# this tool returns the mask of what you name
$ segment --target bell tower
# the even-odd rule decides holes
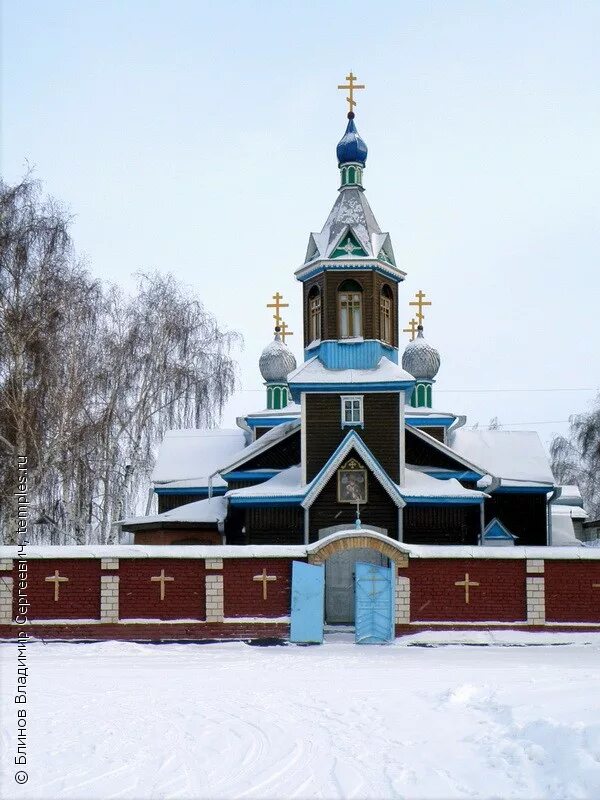
[[[288,377],[289,387],[295,400],[302,404],[303,480],[308,483],[319,473],[325,460],[352,441],[360,441],[374,464],[378,462],[394,484],[402,484],[404,468],[404,405],[414,386],[414,377],[399,366],[398,312],[398,287],[406,275],[397,265],[389,233],[381,230],[366,197],[363,181],[369,149],[356,128],[354,91],[364,88],[350,72],[346,84],[337,88],[349,90],[346,129],[336,148],[337,165],[339,170],[338,196],[321,231],[310,234],[305,260],[295,274],[303,286],[304,362]]]

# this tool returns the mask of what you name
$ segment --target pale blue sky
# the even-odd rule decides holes
[[[243,391],[230,406],[224,423],[232,424],[235,413],[264,407],[256,360],[271,336],[271,319],[264,306],[274,290],[282,291],[291,302],[292,347],[300,358],[300,286],[291,275],[303,259],[309,231],[320,229],[335,199],[338,182],[334,150],[346,124],[343,94],[335,88],[351,68],[368,87],[359,100],[356,123],[370,150],[364,186],[380,226],[391,233],[397,259],[409,275],[400,292],[407,321],[409,296],[422,287],[435,302],[426,319],[426,335],[443,355],[434,406],[470,414],[470,423],[498,416],[503,423],[558,421],[586,407],[594,392],[505,392],[498,389],[580,389],[600,386],[600,280],[600,2],[184,2],[67,0],[6,2],[2,6],[2,174],[16,181],[29,161],[50,192],[65,202],[76,216],[73,235],[95,274],[127,285],[136,269],[170,270],[197,290],[218,319],[247,336],[239,373]],[[531,425],[546,439],[565,424]],[[456,389],[489,389],[484,393],[451,393]]]

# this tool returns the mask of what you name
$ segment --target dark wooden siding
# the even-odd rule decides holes
[[[186,504],[206,499],[207,495],[191,494],[177,494],[158,494],[158,513],[161,513],[175,509]]]
[[[431,426],[431,427],[418,428],[420,430],[434,438],[440,442],[445,444],[445,430],[443,426],[435,427]]]
[[[306,347],[310,342],[310,336],[308,295],[315,286],[319,288],[321,295],[322,325],[321,339],[335,339],[339,338],[338,319],[338,292],[340,284],[347,279],[355,280],[362,287],[363,303],[363,336],[367,339],[380,339],[380,294],[384,284],[390,287],[392,295],[392,345],[398,348],[398,287],[396,283],[373,271],[366,272],[349,270],[342,272],[326,272],[305,283],[303,291],[304,313],[304,343]]]
[[[364,428],[356,428],[357,432],[394,482],[399,482],[399,395],[394,393],[364,394]],[[351,428],[341,426],[341,407],[340,394],[307,394],[306,399],[307,473],[307,481],[311,480],[320,470]]]
[[[275,444],[265,451],[250,459],[235,469],[239,470],[268,469],[282,469],[300,464],[301,458],[301,449],[300,430]]]
[[[429,466],[455,470],[466,471],[467,469],[463,464],[437,449],[434,445],[424,441],[419,437],[407,425],[405,442],[406,450],[406,464],[413,464],[417,466]]]
[[[527,494],[507,493],[505,494],[494,494],[490,499],[485,501],[485,519],[486,525],[494,518],[498,519],[510,532],[518,537],[516,545],[541,546],[546,545],[547,535],[546,495],[540,494]]]
[[[480,533],[480,505],[464,506],[449,505],[441,506],[406,506],[403,510],[403,541],[409,544],[428,544],[477,545]]]
[[[310,541],[317,541],[320,529],[338,525],[347,525],[352,528],[356,519],[356,507],[346,503],[337,503],[337,474],[334,474],[315,501],[310,509],[309,521]],[[360,515],[363,523],[386,529],[390,537],[397,539],[398,533],[398,508],[369,469],[368,471],[368,502],[365,506],[361,506]],[[360,458],[357,454],[351,451],[350,457]]]
[[[301,507],[267,507],[247,508],[245,516],[246,544],[302,544],[304,540],[304,513]]]

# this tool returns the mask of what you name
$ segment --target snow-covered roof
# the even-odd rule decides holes
[[[362,441],[355,433],[351,432],[346,438],[332,459],[328,462],[320,473],[308,485],[302,486],[301,465],[290,467],[264,482],[250,486],[228,491],[225,496],[229,498],[246,498],[307,497],[307,505],[315,497],[331,477],[337,466],[347,455],[350,450],[354,448],[385,487],[389,485],[390,493],[397,502],[399,497],[409,500],[414,499],[432,499],[461,498],[466,500],[479,499],[485,496],[483,492],[464,488],[456,479],[438,479],[425,474],[419,470],[405,469],[405,480],[401,487],[393,484],[381,469],[380,465],[375,461]]]
[[[404,475],[404,482],[400,489],[402,496],[408,499],[413,498],[463,498],[467,499],[476,498],[480,499],[485,496],[484,492],[468,489],[462,486],[457,479],[439,479],[426,474],[418,469],[405,468]]]
[[[301,486],[301,468],[299,465],[287,468],[268,480],[263,482],[246,487],[228,491],[225,496],[228,498],[241,497],[267,497],[296,496],[301,497],[305,494],[306,488]]]
[[[280,409],[265,409],[258,411],[250,412],[246,415],[246,419],[257,417],[263,418],[268,417],[293,416],[300,416],[301,410],[301,405],[293,402]]]
[[[548,460],[540,439],[536,432],[495,430],[468,430],[463,427],[449,432],[448,443],[452,450],[478,465],[494,477],[501,478],[504,485],[519,485],[526,483],[533,485],[547,484],[551,486],[555,483]]]
[[[561,505],[554,502],[551,505],[553,517],[556,516],[567,516],[573,519],[584,520],[588,519],[589,516],[582,507],[578,506]]]
[[[576,538],[574,530],[573,519],[570,515],[564,512],[565,507],[551,505],[551,544],[554,546],[583,546],[581,542]]]
[[[315,356],[302,364],[288,376],[288,382],[291,387],[294,383],[298,385],[311,384],[365,384],[392,383],[414,383],[414,378],[400,367],[385,356],[380,359],[376,367],[371,369],[329,369]]]
[[[407,404],[405,406],[405,416],[408,417],[414,416],[419,417],[447,418],[454,419],[458,416],[451,412],[444,412],[435,410],[429,407],[417,407]]]
[[[305,264],[309,263],[315,260],[329,258],[349,228],[353,233],[366,254],[361,258],[377,259],[384,244],[386,251],[387,259],[393,264],[395,263],[389,235],[381,231],[364,192],[357,188],[346,188],[338,196],[321,232],[311,234]],[[350,255],[353,259],[361,256]]]
[[[125,529],[131,525],[180,522],[185,523],[216,523],[223,522],[227,515],[227,502],[223,496],[214,497],[186,504],[159,514],[140,517],[131,517],[123,520],[122,524]]]
[[[301,423],[300,419],[294,419],[289,422],[275,426],[269,430],[263,435],[239,451],[231,454],[231,459],[227,462],[222,461],[218,466],[219,472],[223,474],[228,472],[234,469],[238,466],[246,462],[251,458],[268,449],[273,445],[291,435],[300,429]]]
[[[559,496],[552,503],[556,505],[576,506],[583,507],[583,498],[577,485],[563,485],[559,487],[561,491]]]
[[[156,464],[151,477],[155,487],[181,488],[186,487],[207,487],[209,478],[218,468],[224,462],[243,447],[245,442],[244,434],[241,429],[180,429],[167,431],[160,447]],[[216,475],[214,485],[225,486],[225,482]]]

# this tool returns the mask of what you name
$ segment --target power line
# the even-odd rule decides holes
[[[600,392],[600,387],[562,387],[560,388],[489,388],[479,389],[475,388],[463,389],[445,389],[435,388],[435,393],[497,393],[501,392],[508,393],[519,393],[544,392],[552,393],[555,392]],[[254,393],[258,392],[262,393],[266,392],[264,388],[256,389],[239,389],[235,393]]]

